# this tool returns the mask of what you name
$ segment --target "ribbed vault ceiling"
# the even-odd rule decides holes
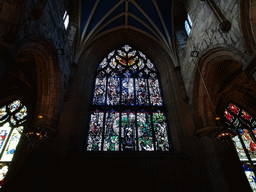
[[[132,29],[144,34],[148,36],[153,39],[164,47],[167,52],[171,53],[172,51],[172,0],[81,0],[81,9],[80,44],[80,50],[89,43],[93,41],[97,38],[109,32],[114,31],[120,29]]]

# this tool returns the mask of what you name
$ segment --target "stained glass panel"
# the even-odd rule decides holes
[[[119,149],[119,128],[120,116],[119,112],[115,111],[116,110],[106,111],[105,128],[104,145],[104,151],[118,151]]]
[[[101,111],[95,111],[91,113],[90,128],[88,136],[88,143],[87,150],[92,151],[100,151],[101,149],[102,140],[103,124],[104,113]]]
[[[162,106],[162,101],[161,94],[159,86],[159,80],[154,77],[150,77],[149,82],[150,99],[151,105],[156,106]]]
[[[234,136],[236,137],[232,138],[232,140],[235,146],[238,156],[241,161],[247,161],[245,160],[249,161],[248,160],[247,156],[244,150],[241,142],[238,136]]]
[[[116,55],[116,59],[118,60],[120,64],[126,66],[127,64],[126,60],[125,59],[120,57]]]
[[[0,189],[2,187],[5,177],[8,171],[8,167],[6,163],[0,163]]]
[[[131,74],[128,72],[124,74],[124,78],[122,80],[122,88],[121,103],[122,105],[126,105],[131,106],[129,105],[134,105],[134,80],[135,79],[131,78]]]
[[[253,191],[254,192],[256,192],[256,178],[254,173],[253,170],[249,168],[245,165],[243,165],[243,166],[245,173],[246,176]]]
[[[117,105],[119,104],[120,96],[120,81],[119,77],[118,77],[113,74],[113,76],[108,79],[108,83],[107,98],[107,105]]]
[[[9,134],[11,130],[10,124],[8,122],[4,124],[0,129],[0,151],[1,153],[3,149],[7,140]]]
[[[243,169],[244,167],[245,174],[250,185],[253,191],[256,192],[256,182],[255,184],[256,179],[253,171],[250,167],[250,163],[251,165],[255,165],[256,159],[256,147],[255,140],[256,130],[255,128],[256,122],[252,116],[247,112],[243,109],[237,105],[230,103],[224,112],[224,118],[225,122],[228,126],[229,129],[234,129],[237,135],[234,137],[232,139],[240,161],[244,162]],[[246,166],[247,163],[249,167]]]
[[[230,103],[228,107],[229,111],[232,111],[234,114],[238,115],[238,114],[240,110],[237,106],[231,103]]]
[[[18,144],[21,137],[21,132],[22,134],[23,126],[21,129],[21,127],[18,129],[14,129],[12,132],[9,140],[6,147],[5,148],[3,155],[1,159],[1,161],[9,162],[12,161],[13,156],[16,150]]]
[[[240,134],[246,147],[246,148],[248,151],[251,158],[251,160],[256,160],[256,145],[250,134],[247,129],[239,129]]]
[[[163,100],[161,94],[160,82],[157,74],[157,70],[153,63],[141,52],[133,49],[128,44],[119,49],[115,50],[108,54],[108,56],[102,60],[97,69],[97,73],[95,79],[95,84],[92,103],[94,109],[100,109],[100,111],[91,111],[90,123],[88,133],[88,140],[87,151],[135,151],[151,151],[156,150],[169,151],[169,146],[167,132],[167,124],[165,120],[165,115],[161,112],[151,112],[159,109],[163,109]],[[11,119],[13,124],[20,122],[15,119]],[[22,114],[17,114],[21,118]]]
[[[22,106],[24,107],[17,113],[15,115],[17,119],[18,120],[20,120],[25,119],[23,118],[27,116],[27,110],[26,106]]]
[[[168,151],[169,149],[169,145],[167,131],[167,126],[165,114],[162,112],[158,111],[153,113],[153,122],[155,135],[156,149],[156,150],[163,151]]]
[[[143,106],[148,106],[149,104],[148,92],[147,89],[148,87],[147,83],[147,79],[142,78],[138,78],[135,80],[136,86],[136,104],[140,106],[145,105]]]
[[[134,112],[128,111],[126,111],[121,114],[121,137],[122,141],[121,146],[122,151],[128,151],[135,150],[135,144],[136,146],[135,140],[136,134],[135,116]]]
[[[137,120],[138,134],[139,150],[142,151],[153,151],[154,149],[153,138],[152,133],[151,120],[151,116],[149,112],[138,112],[137,115]]]
[[[98,70],[102,69],[106,67],[108,63],[107,64],[107,59],[105,57],[103,60],[99,65],[97,70]]]
[[[133,51],[128,53],[128,58],[135,56],[137,52],[136,50]]]
[[[12,160],[23,131],[24,126],[20,126],[25,122],[26,122],[27,112],[27,107],[23,105],[21,101],[20,100],[16,100],[0,108],[0,119],[1,124],[0,129],[0,189],[1,187],[8,170],[8,166],[10,165]]]
[[[250,122],[252,118],[246,111],[242,110],[242,115],[240,116],[244,118],[243,119]]]
[[[7,111],[6,110],[6,106],[5,106],[1,108],[0,109],[0,121],[5,115],[6,117]]]
[[[10,111],[10,112],[14,112],[16,110],[20,107],[21,107],[21,101],[19,100],[17,100],[13,102],[8,106]]]
[[[104,105],[105,101],[106,87],[106,78],[96,78],[95,85],[94,93],[93,102],[94,105]]]

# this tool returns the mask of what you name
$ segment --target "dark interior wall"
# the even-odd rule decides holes
[[[63,1],[54,0],[50,0],[46,1],[45,5],[41,7],[42,15],[38,18],[34,19],[32,12],[38,5],[39,1],[26,1],[24,8],[24,13],[17,38],[12,48],[13,52],[18,49],[25,44],[36,38],[41,39],[45,39],[55,50],[60,49],[59,54],[57,58],[59,66],[60,75],[61,91],[61,97],[63,98],[69,78],[71,70],[71,65],[74,53],[73,48],[68,39],[68,31],[64,27],[63,16],[66,9],[64,5]]]

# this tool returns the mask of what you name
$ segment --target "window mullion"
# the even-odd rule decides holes
[[[135,152],[137,148],[137,151],[139,151],[138,137],[138,133],[137,118],[137,109],[135,108],[134,112],[135,114],[135,130],[136,128],[135,132],[136,136],[135,137],[135,143],[136,141],[135,148]],[[134,105],[136,106],[136,96],[137,98],[136,91],[136,87],[135,82],[136,84],[135,78],[133,78],[134,93]]]
[[[237,130],[238,134],[238,136],[243,147],[249,161],[252,162],[250,155],[245,145],[241,135],[240,136],[239,130]]]

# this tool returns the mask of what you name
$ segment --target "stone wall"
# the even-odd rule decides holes
[[[247,52],[247,49],[244,40],[241,28],[240,7],[240,0],[214,0],[226,18],[231,24],[231,28],[229,32],[222,32],[219,27],[220,22],[206,1],[193,0],[188,2],[187,6],[187,10],[190,16],[193,23],[192,29],[187,41],[185,48],[183,50],[179,50],[179,57],[184,84],[190,101],[192,100],[193,88],[195,71],[197,70],[195,65],[202,54],[208,50],[212,48],[220,46],[236,52],[237,56],[246,62],[249,60],[250,56]],[[191,51],[199,51],[199,57],[195,58],[190,56]]]
[[[17,40],[14,46],[18,47],[19,44],[24,44],[31,37],[46,39],[52,45],[54,49],[64,49],[64,55],[58,55],[58,60],[60,73],[61,93],[61,97],[63,97],[65,89],[69,79],[71,69],[70,64],[72,62],[73,54],[73,49],[68,40],[67,31],[64,26],[63,20],[63,16],[65,11],[64,4],[62,0],[48,0],[45,5],[43,9],[42,16],[37,20],[33,20],[31,14],[30,14],[33,9],[37,4],[40,0],[31,0],[26,2],[25,7],[24,14],[21,25]]]

